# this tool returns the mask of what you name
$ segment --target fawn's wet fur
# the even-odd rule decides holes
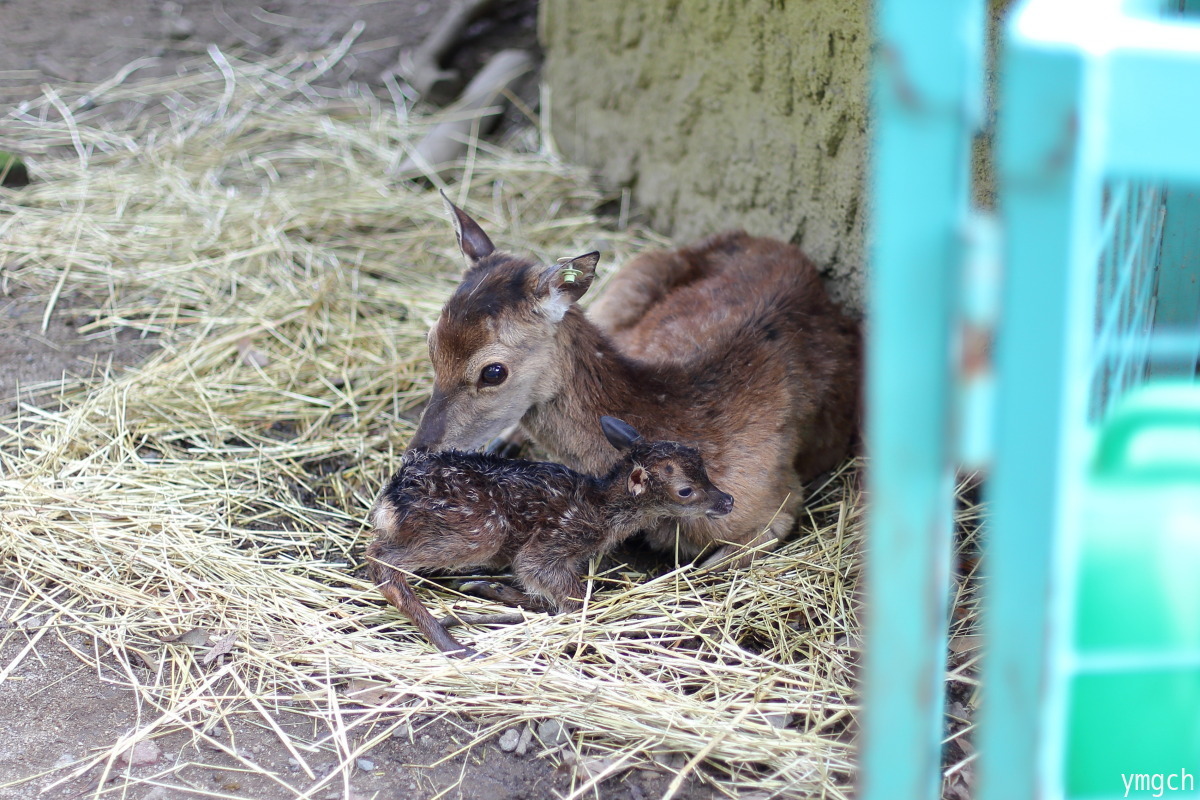
[[[586,316],[576,304],[593,282],[598,252],[549,265],[498,251],[477,223],[448,202],[469,268],[428,335],[435,390],[410,446],[471,450],[484,446],[516,423],[556,461],[593,473],[604,472],[615,458],[594,426],[595,417],[606,413],[629,421],[649,438],[683,442],[700,450],[713,480],[738,498],[738,507],[727,517],[688,519],[680,525],[659,526],[646,532],[650,545],[692,557],[716,543],[710,563],[740,552],[740,563],[789,534],[802,502],[804,483],[844,461],[855,442],[859,418],[861,347],[859,327],[830,300],[813,265],[795,246],[738,232],[717,235],[688,248],[643,254],[621,269]]]
[[[674,442],[646,441],[622,421],[602,418],[604,437],[623,454],[603,477],[581,474],[558,464],[506,459],[494,455],[448,451],[410,450],[379,496],[371,515],[376,537],[368,547],[368,573],[385,597],[412,621],[440,651],[469,654],[416,598],[401,572],[495,570],[510,567],[526,594],[519,599],[565,612],[578,608],[586,591],[580,576],[589,559],[606,552],[636,531],[672,518],[718,517],[730,513],[734,500],[712,484],[697,450]]]

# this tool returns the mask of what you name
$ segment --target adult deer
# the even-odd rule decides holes
[[[733,512],[725,517],[681,520],[646,532],[649,545],[690,558],[717,543],[709,564],[739,553],[739,564],[788,535],[802,502],[804,482],[839,464],[848,454],[857,429],[861,366],[859,327],[829,299],[811,262],[793,245],[736,232],[717,235],[690,247],[645,254],[631,261],[616,275],[589,319],[576,303],[592,284],[599,255],[596,251],[550,265],[499,251],[475,221],[447,200],[468,270],[428,335],[435,389],[409,448],[472,450],[483,446],[516,423],[555,460],[582,471],[602,473],[616,458],[593,422],[599,415],[619,416],[651,439],[677,440],[699,449],[713,481],[738,499]]]

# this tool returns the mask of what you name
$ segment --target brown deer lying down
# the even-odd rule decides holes
[[[861,365],[859,329],[828,297],[812,264],[793,245],[736,232],[714,236],[692,247],[641,255],[618,272],[589,319],[576,304],[593,282],[598,252],[548,265],[498,251],[474,220],[447,201],[468,269],[428,336],[435,376],[433,395],[409,447],[419,449],[479,449],[516,423],[555,460],[592,473],[606,470],[614,456],[591,422],[602,413],[622,417],[652,438],[684,442],[699,448],[714,480],[738,497],[738,508],[727,517],[691,519],[647,531],[650,545],[692,558],[714,542],[722,545],[708,561],[714,564],[747,545],[767,550],[789,533],[801,504],[803,484],[846,458],[857,428]]]
[[[377,536],[367,549],[369,574],[387,600],[407,616],[439,650],[460,656],[474,653],[456,641],[419,601],[399,571],[497,569],[511,566],[515,577],[529,595],[510,589],[512,602],[567,611],[578,609],[586,589],[578,576],[589,559],[606,552],[637,531],[668,518],[718,518],[731,512],[734,499],[712,485],[698,451],[673,442],[647,442],[628,424],[610,417],[600,418],[604,437],[623,454],[603,478],[580,474],[558,464],[513,460],[485,454],[412,450],[405,455],[401,467],[383,489],[370,516]]]

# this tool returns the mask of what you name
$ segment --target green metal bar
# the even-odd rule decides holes
[[[869,529],[863,736],[860,756],[862,800],[932,800],[940,795],[952,497],[951,394],[951,319],[957,296],[962,227],[967,214],[969,145],[980,87],[977,77],[982,61],[982,4],[976,0],[881,0],[877,7],[878,41],[874,77],[873,214],[871,220],[871,277],[868,293],[870,332],[868,349]]]
[[[1005,287],[996,346],[997,389],[994,463],[988,490],[991,517],[985,625],[984,700],[980,738],[981,762],[977,796],[983,800],[1021,800],[1041,797],[1061,760],[1061,715],[1048,662],[1054,653],[1052,571],[1060,546],[1068,546],[1087,416],[1098,272],[1095,244],[1101,225],[1102,172],[1094,125],[1096,82],[1087,57],[1065,46],[1040,41],[1025,16],[1039,4],[1026,2],[1013,16],[1004,63],[998,158],[1002,224],[1005,236]]]
[[[1119,49],[1110,56],[1111,112],[1105,122],[1107,138],[1107,160],[1113,174],[1200,183],[1200,162],[1196,148],[1196,131],[1200,129],[1200,103],[1193,95],[1185,100],[1180,97],[1179,87],[1200,88],[1200,24],[1155,24],[1144,34],[1147,41]],[[1151,49],[1154,30],[1171,31],[1173,36],[1164,39],[1157,49]],[[1179,29],[1186,30],[1190,37],[1181,36]]]
[[[1178,374],[1196,374],[1200,363],[1200,335],[1194,334],[1200,322],[1200,187],[1168,186],[1155,321],[1155,327],[1191,332],[1193,346],[1178,356],[1174,367],[1151,363],[1151,375]],[[1200,0],[1177,0],[1181,13],[1200,18]]]

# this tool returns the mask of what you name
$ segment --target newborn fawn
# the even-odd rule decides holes
[[[734,498],[713,486],[696,449],[673,442],[644,440],[630,425],[608,416],[599,418],[606,440],[623,454],[604,477],[584,475],[557,464],[505,459],[493,455],[458,452],[409,451],[376,502],[371,517],[376,535],[367,550],[369,575],[386,599],[404,613],[439,650],[460,657],[475,652],[457,642],[420,602],[406,582],[404,572],[511,568],[523,590],[510,593],[519,602],[567,612],[579,608],[586,589],[579,576],[589,559],[606,552],[633,534],[669,518],[721,517],[731,512]]]

